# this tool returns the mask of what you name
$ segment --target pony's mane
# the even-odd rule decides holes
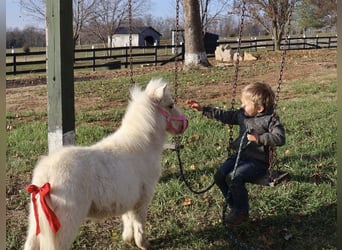
[[[151,140],[155,140],[157,138],[163,143],[164,139],[164,135],[158,133],[165,130],[158,129],[160,122],[156,121],[155,110],[156,101],[153,94],[158,87],[162,86],[166,82],[155,80],[151,80],[145,90],[136,85],[131,88],[130,93],[130,99],[120,126],[113,135],[106,139],[107,143],[111,144],[114,143],[122,148],[131,151],[138,151],[145,148],[151,144]]]

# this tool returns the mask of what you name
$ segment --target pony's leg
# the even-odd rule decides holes
[[[88,210],[88,206],[87,205],[83,206],[76,206],[78,207],[70,206],[66,206],[58,211],[60,223],[61,223],[61,227],[55,236],[55,240],[54,244],[58,250],[70,249],[80,226],[87,215]],[[76,204],[81,204],[80,202]]]
[[[40,246],[39,245],[39,240],[37,236],[36,235],[36,223],[33,210],[32,208],[32,204],[29,205],[31,205],[28,220],[29,224],[27,234],[27,238],[24,246],[24,250],[39,250]]]
[[[143,203],[142,205],[133,212],[133,219],[134,239],[137,246],[141,249],[145,250],[149,249],[150,245],[149,241],[145,238],[145,226],[148,208],[148,203]]]
[[[129,211],[122,215],[123,225],[123,230],[122,237],[124,241],[125,242],[129,243],[133,241],[134,238],[133,233],[133,220],[132,216],[133,216],[131,211]]]

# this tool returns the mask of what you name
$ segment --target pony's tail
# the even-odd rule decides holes
[[[42,187],[38,187],[34,185],[31,185],[26,188],[28,192],[32,194],[31,196],[29,222],[28,234],[24,250],[46,250],[57,250],[56,233],[60,226],[59,220],[54,213],[50,208],[46,201],[47,196],[50,192],[50,184],[46,182]]]
[[[42,208],[42,204],[40,202],[36,205],[38,205],[38,213],[40,229],[41,230],[39,236],[38,234],[40,248],[41,250],[45,249],[50,250],[54,250],[58,249],[57,244],[56,233],[53,232],[51,228],[48,220]]]

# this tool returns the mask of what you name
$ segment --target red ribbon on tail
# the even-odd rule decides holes
[[[27,186],[26,189],[28,193],[32,194],[32,201],[34,208],[34,213],[36,221],[36,234],[37,236],[40,232],[40,228],[39,223],[38,210],[36,196],[39,192],[41,205],[53,233],[57,232],[61,226],[61,225],[57,217],[47,204],[45,199],[46,195],[50,194],[50,183],[46,183],[41,187],[37,187],[37,186],[32,184]]]

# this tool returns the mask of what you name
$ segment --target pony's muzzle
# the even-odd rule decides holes
[[[174,116],[172,117],[174,121],[178,121],[181,122],[181,125],[179,129],[174,129],[173,132],[175,132],[177,134],[181,134],[185,132],[188,126],[188,120],[186,116],[182,115],[178,116]]]

